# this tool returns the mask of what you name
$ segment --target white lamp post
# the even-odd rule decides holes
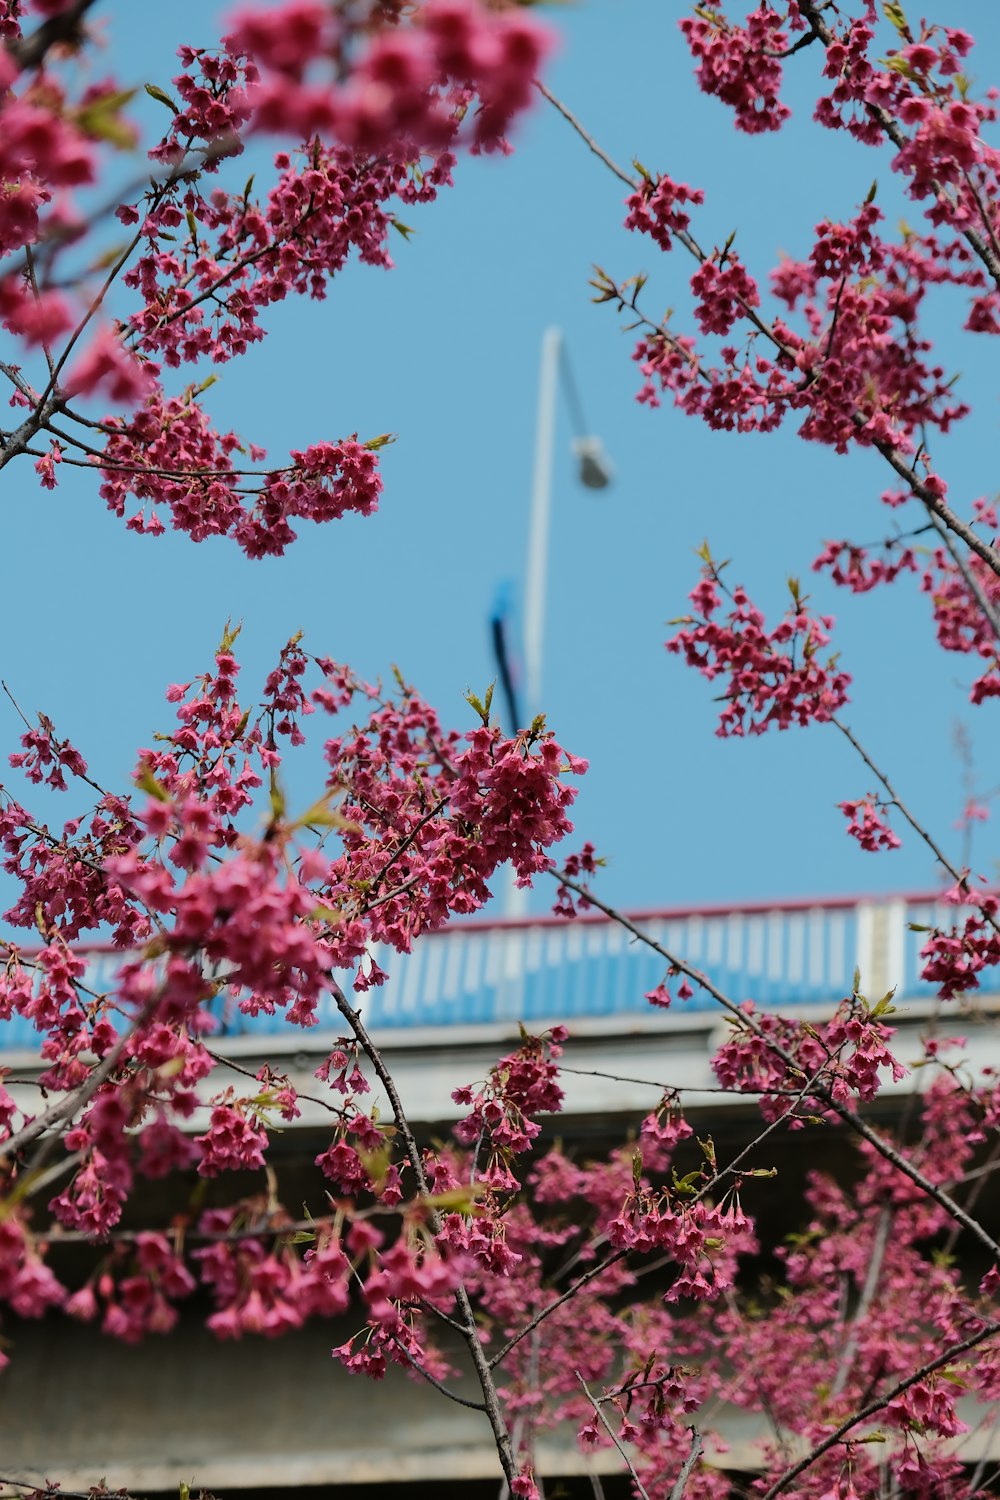
[[[528,714],[532,716],[541,710],[543,647],[552,492],[552,473],[556,420],[556,395],[561,372],[576,433],[573,443],[580,483],[590,489],[603,489],[611,482],[612,471],[599,439],[587,433],[577,393],[566,357],[560,329],[551,327],[542,336],[533,485],[526,572],[523,629],[523,643]]]
[[[560,330],[551,326],[542,337],[533,482],[524,600],[523,645],[528,723],[541,709],[544,630],[552,492],[552,476],[556,421],[556,398],[561,373],[576,435],[572,445],[581,485],[590,489],[603,489],[610,484],[613,472],[599,439],[587,432],[579,398],[566,356]],[[527,910],[527,891],[516,887],[512,871],[509,876],[505,905],[507,918],[523,918]]]

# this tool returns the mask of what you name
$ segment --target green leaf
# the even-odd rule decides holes
[[[166,106],[176,115],[180,112],[179,107],[173,99],[163,90],[155,84],[145,83],[145,91],[150,97]],[[186,1495],[182,1493],[181,1500],[186,1500]],[[186,1490],[186,1486],[182,1485],[182,1492]]]
[[[238,622],[234,629],[231,625],[231,619],[227,619],[224,629],[223,636],[215,654],[228,654],[242,630],[242,621]]]
[[[683,1177],[678,1177],[676,1171],[672,1171],[672,1182],[675,1191],[682,1194],[691,1194],[696,1190],[696,1186],[702,1181],[702,1171],[698,1169],[687,1174]]]
[[[471,690],[465,694],[465,699],[481,719],[484,725],[488,728],[491,707],[495,685],[495,681],[488,686],[483,701]]]
[[[336,910],[329,906],[324,904],[318,904],[309,914],[310,920],[326,923],[332,925],[338,923],[340,919],[340,915]]]
[[[394,216],[389,220],[392,226],[408,242],[415,232],[412,227],[407,225]]]
[[[307,827],[316,827],[335,828],[356,833],[362,832],[358,824],[337,811],[331,804],[332,799],[339,795],[338,791],[330,790],[295,821],[292,828]]]
[[[888,20],[902,36],[908,35],[909,29],[902,6],[894,0],[883,0],[883,12]]]
[[[125,251],[129,249],[129,242],[122,242],[117,245],[109,248],[90,264],[89,269],[94,272],[106,270],[115,264]]]
[[[363,445],[366,450],[376,452],[398,440],[396,434],[390,433],[383,433],[368,441]]]
[[[109,92],[100,96],[76,111],[75,122],[82,132],[96,139],[103,140],[124,149],[134,145],[135,135],[133,128],[120,117],[120,110],[134,97],[136,89]]]
[[[885,1015],[894,1014],[896,1009],[892,1003],[895,993],[895,986],[873,1007],[870,1013],[873,1018],[878,1018]]]
[[[133,778],[138,788],[160,801],[168,802],[171,800],[170,795],[162,784],[156,779],[148,762],[144,761]]]
[[[430,1195],[422,1200],[427,1206],[445,1210],[453,1209],[460,1212],[469,1213],[475,1208],[475,1200],[485,1191],[481,1183],[470,1183],[436,1194]]]

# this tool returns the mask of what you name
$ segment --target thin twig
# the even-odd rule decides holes
[[[561,100],[554,95],[540,80],[535,79],[535,87],[557,110],[567,121],[593,153],[626,185],[634,191],[639,189],[640,184],[613,160],[584,128],[581,123]]]
[[[877,439],[872,445],[907,484],[912,494],[921,501],[930,514],[936,516],[1000,577],[1000,554],[955,513],[940,496],[928,486],[901,452],[889,443]],[[641,185],[620,167],[598,144],[568,108],[542,84],[535,85],[568,122],[591,151],[622,181],[637,192]],[[743,313],[753,325],[768,338],[778,353],[793,359],[794,355],[770,324],[742,299],[737,299]],[[1000,260],[973,229],[961,230],[1000,286]],[[867,105],[868,110],[898,147],[904,145],[907,140],[895,127],[890,117],[879,106]],[[674,231],[674,237],[701,264],[708,258],[705,251],[688,231]],[[818,26],[819,7],[803,5],[803,13]],[[868,421],[859,411],[853,417],[856,427],[864,427]],[[829,43],[833,34],[823,25],[824,40]]]
[[[627,1251],[619,1250],[610,1255],[606,1259],[583,1274],[565,1291],[542,1309],[516,1334],[509,1338],[497,1353],[489,1360],[490,1369],[496,1368],[517,1345],[562,1305],[574,1297],[581,1289],[615,1264],[625,1258]]]
[[[369,1060],[388,1098],[396,1126],[401,1135],[419,1192],[427,1203],[428,1221],[433,1233],[438,1234],[442,1228],[440,1216],[433,1206],[432,1197],[421,1154],[407,1117],[394,1080],[362,1020],[359,1012],[350,1004],[339,984],[331,977],[331,989],[337,1006]],[[469,1295],[461,1283],[455,1290],[455,1299],[462,1321],[462,1336],[471,1356],[483,1395],[485,1412],[490,1423],[501,1465],[511,1487],[517,1476],[517,1468],[511,1440],[492,1375],[492,1364],[486,1358]]]
[[[876,1293],[893,1218],[892,1207],[885,1203],[880,1212],[874,1243],[868,1265],[864,1286],[849,1327],[849,1333],[844,1345],[830,1393],[831,1400],[839,1395],[846,1384],[858,1347],[861,1329],[865,1325],[872,1302]]]
[[[943,542],[969,590],[990,626],[995,638],[1000,640],[1000,615],[985,591],[980,581],[956,546],[948,529],[937,514],[929,511],[930,523]]]
[[[947,1365],[956,1358],[1000,1331],[1000,1322],[988,1323],[964,1340],[954,1344],[919,1368],[882,1395],[872,1400],[845,1420],[802,1459],[785,1471],[761,1496],[761,1500],[772,1500],[827,1451],[838,1443],[853,1428],[882,1410],[894,1400],[920,1381]]]
[[[554,878],[579,895],[663,958],[668,965],[689,978],[719,1003],[743,1029],[751,1031],[765,1047],[798,1073],[802,1071],[793,1054],[766,1031],[753,1013],[746,1011],[717,987],[707,976],[644,932],[636,923],[564,873],[553,871]],[[928,1178],[909,1160],[823,1085],[817,1084],[811,1089],[815,1097],[872,1145],[876,1150],[984,1245],[995,1259],[1000,1260],[1000,1244],[943,1189]]]
[[[201,1044],[204,1051],[214,1062],[264,1086],[258,1075],[227,1057],[213,1050],[202,1042]],[[325,1109],[329,1112],[338,1116],[342,1115],[342,1110],[328,1101],[316,1096],[300,1092],[298,1089],[294,1089],[295,1097],[318,1105]]]
[[[701,1093],[736,1095],[743,1097],[794,1097],[796,1091],[779,1089],[744,1090],[719,1085],[683,1084],[672,1084],[650,1079],[617,1074],[595,1069],[584,1069],[567,1066],[560,1061],[556,1066],[559,1072],[579,1076],[593,1076],[613,1081],[647,1086],[666,1094]]]
[[[6,49],[21,70],[27,70],[40,66],[45,60],[47,53],[55,46],[64,44],[77,45],[81,39],[83,18],[96,0],[73,0],[70,4],[47,20],[28,36],[11,42]]]
[[[698,1429],[692,1425],[689,1429],[692,1435],[692,1441],[689,1453],[679,1473],[676,1481],[670,1493],[669,1500],[681,1500],[694,1467],[704,1449],[701,1435]]]
[[[625,1463],[631,1476],[637,1492],[645,1500],[650,1500],[649,1494],[641,1482],[629,1455],[604,1412],[599,1401],[594,1397],[581,1372],[576,1370],[576,1377],[599,1420],[604,1427]]]
[[[1000,918],[985,905],[977,903],[968,886],[968,873],[959,871],[944,853],[938,844],[901,799],[887,775],[875,763],[868,752],[860,743],[849,726],[835,716],[830,721],[848,741],[859,756],[880,782],[900,814],[931,851],[939,863],[959,887],[964,887],[969,894],[971,902],[994,930],[1000,933]]]

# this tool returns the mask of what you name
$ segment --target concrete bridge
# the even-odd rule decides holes
[[[347,1495],[398,1483],[401,1495],[495,1495],[497,1466],[484,1420],[394,1370],[379,1387],[345,1375],[328,1351],[355,1330],[353,1324],[316,1324],[276,1342],[215,1343],[193,1311],[171,1336],[130,1349],[59,1317],[4,1328],[14,1341],[12,1369],[0,1379],[0,1476],[59,1478],[67,1489],[85,1489],[99,1478],[141,1492],[174,1490],[180,1481],[225,1492],[337,1484]],[[664,1084],[683,1088],[688,1109],[709,1124],[722,1156],[749,1138],[751,1106],[711,1091],[710,1056],[727,1030],[713,1001],[701,992],[667,1010],[652,1008],[643,997],[664,978],[665,960],[616,923],[591,915],[572,922],[538,919],[501,923],[470,922],[422,939],[408,957],[375,950],[371,956],[391,977],[361,999],[366,1023],[382,1047],[412,1122],[428,1138],[459,1113],[450,1096],[456,1086],[482,1077],[496,1057],[516,1043],[520,1021],[535,1031],[560,1020],[570,1026],[563,1080],[567,1107],[555,1123],[562,1138],[585,1149],[618,1139],[655,1103]],[[704,972],[730,998],[813,1018],[827,1014],[852,988],[855,969],[869,999],[896,988],[901,1056],[916,1054],[918,1032],[939,1005],[919,976],[920,927],[950,920],[954,910],[919,895],[633,914],[642,931]],[[332,1002],[311,1031],[287,1026],[281,1016],[245,1018],[221,994],[214,1003],[220,1027],[212,1046],[251,1072],[268,1059],[306,1092],[316,1089],[313,1070],[345,1028]],[[570,1432],[556,1432],[538,1453],[541,1473],[562,1476],[568,1494],[590,1495],[589,1472],[619,1473],[616,1454],[580,1455]],[[781,1185],[773,1191],[775,1233],[792,1211],[804,1173],[843,1145],[800,1134],[781,1142]],[[304,1104],[302,1116],[278,1142],[283,1170],[305,1174],[329,1132],[324,1110]],[[25,1078],[38,1066],[38,1035],[20,1019],[0,1025],[0,1063]],[[731,1468],[752,1468],[755,1423],[734,1410],[727,1424]],[[84,981],[98,993],[113,989],[117,954],[95,948]],[[1000,1047],[990,1026],[976,1043],[977,1065],[1000,1066]],[[234,1077],[220,1071],[205,1086],[222,1087]],[[609,1477],[606,1494],[628,1493]]]

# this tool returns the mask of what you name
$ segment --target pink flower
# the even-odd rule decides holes
[[[145,399],[155,389],[155,381],[150,371],[125,350],[121,340],[108,327],[101,327],[84,350],[69,367],[64,384],[65,391],[69,396],[103,394],[116,403],[133,405]]]

